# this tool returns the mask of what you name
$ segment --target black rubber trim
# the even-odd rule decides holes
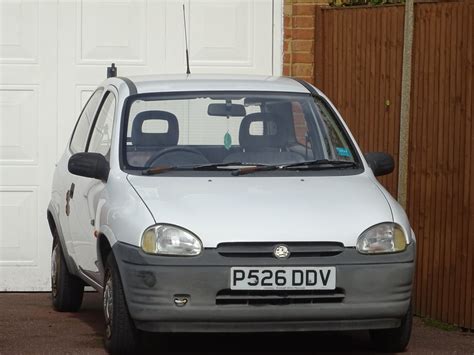
[[[303,86],[314,96],[318,97],[320,96],[314,88],[314,87],[304,80],[297,78],[292,77],[290,78],[299,83]]]
[[[334,242],[290,242],[286,243],[264,242],[226,242],[218,244],[216,249],[217,253],[225,257],[234,257],[238,258],[247,257],[274,257],[273,253],[276,247],[280,245],[286,246],[291,252],[291,257],[304,257],[315,256],[319,257],[332,256],[336,255],[344,251],[344,246],[342,243]]]
[[[102,95],[102,98],[100,102],[97,110],[95,113],[92,125],[90,129],[88,134],[85,148],[84,152],[89,152],[89,148],[91,139],[98,119],[102,111],[103,106],[109,95],[110,94],[114,96],[115,102],[117,102],[117,99],[115,95],[112,91],[108,90]],[[114,112],[115,114],[116,107],[114,107]]]
[[[222,267],[251,265],[256,266],[296,266],[305,264],[312,265],[326,266],[343,265],[374,265],[398,263],[410,263],[414,261],[416,252],[414,243],[409,244],[406,250],[401,252],[388,254],[370,255],[361,254],[352,247],[345,247],[343,251],[336,255],[325,257],[310,256],[290,257],[287,259],[278,259],[273,256],[263,256],[258,258],[252,257],[226,257],[219,254],[217,248],[205,248],[200,255],[191,257],[187,256],[179,256],[157,255],[147,254],[139,247],[122,242],[116,242],[112,248],[115,256],[118,262],[135,265],[139,265],[148,267],[153,266],[170,266],[174,267],[185,266],[215,266]],[[289,243],[274,242],[275,245],[284,244],[288,245]]]
[[[149,332],[160,332],[167,333],[171,332],[192,333],[230,333],[279,332],[324,331],[348,331],[374,329],[379,329],[396,328],[400,326],[400,319],[390,318],[382,318],[378,319],[344,320],[284,321],[240,321],[236,322],[231,320],[226,322],[218,321],[171,321],[167,320],[151,321],[145,321],[135,320],[135,324],[138,329]],[[256,310],[261,311],[265,307],[256,307]]]
[[[137,94],[137,89],[133,81],[128,78],[124,77],[117,77],[115,78],[120,79],[124,81],[128,87],[129,89],[130,95],[134,95]]]

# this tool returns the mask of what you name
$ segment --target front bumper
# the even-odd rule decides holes
[[[403,253],[381,255],[361,255],[353,248],[346,248],[338,255],[327,257],[301,257],[284,260],[265,258],[226,257],[218,254],[215,249],[206,249],[199,257],[172,257],[147,255],[138,248],[124,243],[118,243],[112,248],[120,271],[130,315],[138,328],[146,331],[207,332],[225,332],[341,330],[391,328],[399,326],[400,320],[406,313],[410,304],[414,266],[415,245],[411,244]],[[343,298],[336,301],[315,302],[308,304],[217,304],[216,299],[217,294],[228,289],[230,284],[230,267],[235,266],[312,266],[336,266],[336,286],[339,292],[343,292]],[[177,307],[174,302],[175,296],[188,295],[190,301],[183,307]]]

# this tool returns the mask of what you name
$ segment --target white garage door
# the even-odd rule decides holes
[[[107,66],[113,61],[117,64],[120,76],[153,73],[185,73],[183,18],[181,1],[137,0],[87,1],[0,0],[0,291],[50,290],[49,259],[51,243],[46,216],[54,165],[63,150],[77,116],[93,89],[105,78]],[[233,73],[281,74],[281,14],[282,0],[233,0],[219,1],[189,0],[184,2],[186,7],[191,69],[194,73],[212,72]]]

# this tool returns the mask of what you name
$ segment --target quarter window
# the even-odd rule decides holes
[[[73,153],[84,152],[87,138],[92,123],[101,97],[103,92],[102,88],[96,90],[86,104],[76,124],[70,144],[70,148]]]
[[[102,105],[95,124],[93,129],[88,149],[89,152],[94,152],[99,153],[107,157],[111,146],[112,129],[113,127],[116,100],[114,95],[110,92],[108,92]]]

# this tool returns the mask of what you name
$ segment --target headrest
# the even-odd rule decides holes
[[[239,138],[240,146],[246,149],[253,148],[281,148],[286,146],[287,142],[287,133],[281,123],[280,124],[274,114],[264,113],[253,113],[244,117],[240,125]],[[264,128],[263,135],[252,135],[250,132],[250,127],[253,122],[262,122]]]
[[[179,138],[179,127],[177,117],[172,113],[164,111],[155,110],[153,111],[145,111],[138,114],[133,121],[132,132],[131,138],[133,145],[142,146],[172,146],[177,145]],[[149,120],[157,120],[166,121],[168,124],[168,131],[164,133],[147,133],[143,132],[143,126],[144,122]]]

